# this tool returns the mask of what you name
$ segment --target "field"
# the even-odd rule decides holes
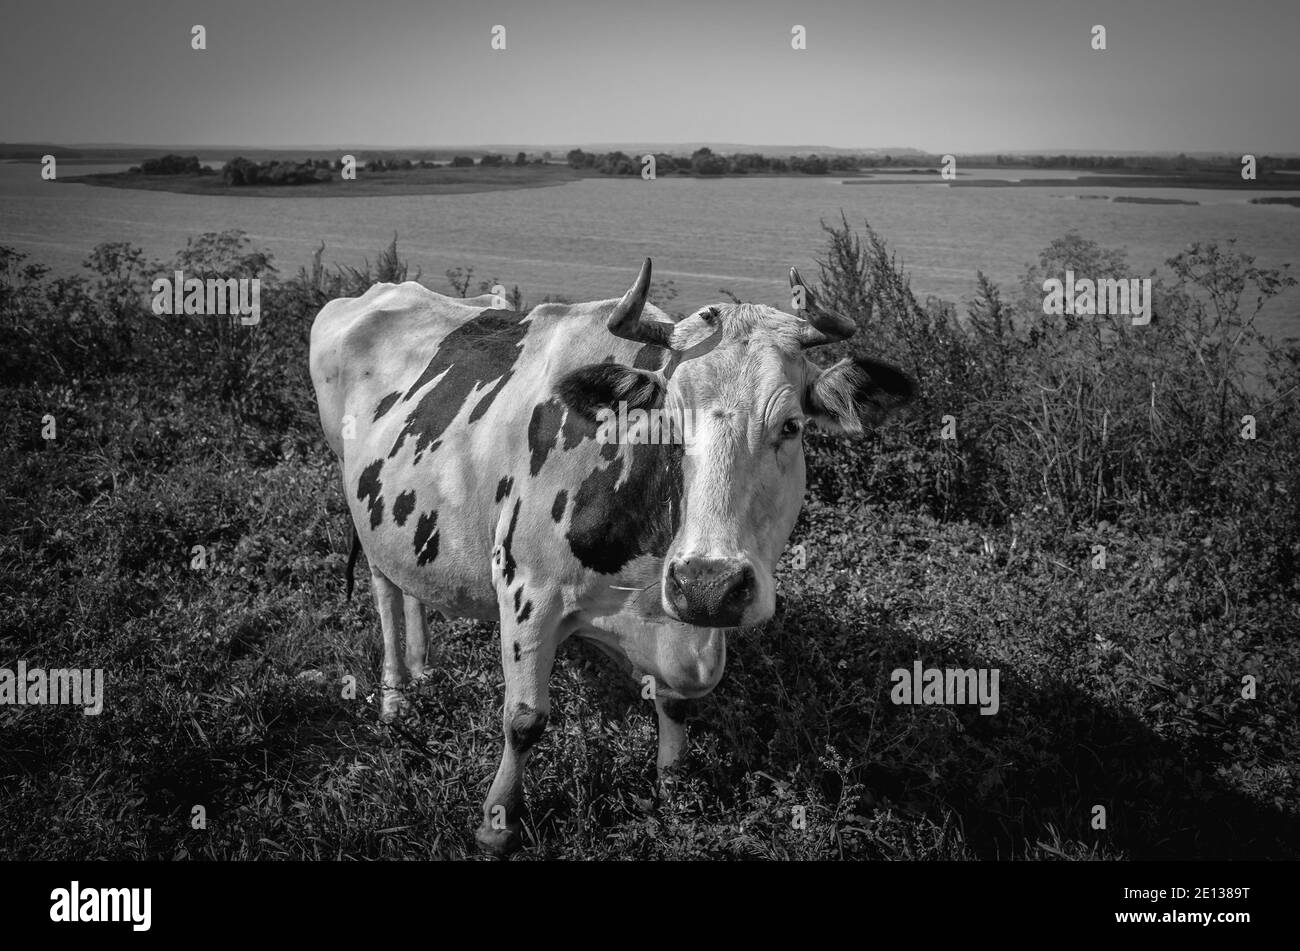
[[[1019,292],[980,282],[967,314],[916,301],[882,238],[828,227],[820,297],[856,315],[872,300],[871,348],[919,377],[924,400],[912,415],[856,442],[808,436],[810,495],[781,566],[778,615],[761,629],[731,637],[727,673],[714,694],[692,705],[688,765],[670,797],[655,799],[653,708],[601,655],[572,645],[555,668],[551,725],[531,761],[525,859],[832,858],[941,859],[1300,858],[1300,448],[1300,353],[1251,338],[1251,304],[1291,280],[1225,248],[1199,244],[1170,262],[1150,329],[1043,317],[1028,294],[1048,272],[1125,273],[1121,256],[1070,234],[1047,249]],[[403,725],[377,723],[378,625],[363,569],[352,602],[342,588],[350,532],[337,472],[321,439],[306,364],[308,327],[325,300],[406,275],[394,243],[371,267],[283,275],[240,234],[206,235],[163,265],[124,245],[100,246],[82,279],[60,279],[0,248],[0,425],[4,428],[0,513],[0,666],[104,668],[107,697],[99,717],[68,708],[0,706],[0,855],[11,858],[463,858],[475,855],[473,831],[500,753],[501,678],[494,625],[435,623],[429,678]],[[209,318],[155,318],[143,304],[149,277],[172,268],[265,279],[262,325],[251,329]],[[999,668],[1000,710],[892,704],[890,671],[924,665]],[[1246,380],[1247,342],[1268,375]],[[940,438],[943,416],[957,420],[958,439]],[[1256,417],[1255,439],[1241,438],[1243,414]]]
[[[507,189],[544,187],[566,183],[590,175],[559,164],[542,165],[515,166],[418,169],[370,173],[359,170],[357,180],[286,186],[258,185],[231,187],[225,185],[220,175],[189,176],[105,173],[60,177],[59,182],[191,194],[245,197],[346,197],[460,194]]]

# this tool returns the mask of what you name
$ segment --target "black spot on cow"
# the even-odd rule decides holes
[[[417,565],[424,565],[433,561],[437,558],[439,547],[439,534],[436,529],[439,512],[435,511],[425,514],[421,514],[417,524],[414,536],[414,549],[417,556]]]
[[[374,413],[372,421],[377,421],[387,413],[401,396],[401,391],[395,391],[383,397],[377,405]]]
[[[532,601],[526,601],[522,610],[517,613],[516,618],[517,623],[521,624],[527,621],[531,615],[532,609]]]
[[[361,501],[366,501],[370,517],[370,528],[378,528],[382,521],[384,501],[381,495],[382,484],[378,476],[384,463],[383,459],[377,459],[363,470],[358,480],[357,498]]]
[[[517,615],[520,607],[523,591],[523,587],[522,586],[514,591],[514,609]]]
[[[562,430],[563,440],[563,447],[565,451],[571,450],[586,439],[594,439],[598,432],[599,428],[596,422],[579,413],[567,410]]]
[[[548,400],[535,406],[528,427],[528,441],[530,452],[530,476],[535,477],[539,474],[559,434],[565,410],[559,399],[553,397]]]
[[[551,513],[553,520],[557,523],[561,523],[567,503],[567,490],[560,489],[555,498],[552,506]]]
[[[521,649],[518,641],[513,641],[513,649],[514,661],[517,662],[521,660]]]
[[[506,477],[502,477],[498,484],[495,499],[495,503],[500,503],[503,499],[509,495],[512,490],[513,484],[513,478]]]
[[[516,708],[511,720],[509,737],[512,748],[519,753],[532,747],[541,737],[546,727],[548,718],[547,714],[538,711],[526,704],[521,703]]]
[[[502,575],[507,585],[512,583],[515,575],[516,563],[512,553],[512,547],[513,537],[522,503],[522,499],[517,498],[515,503],[509,528],[502,544]]]
[[[407,490],[399,494],[393,505],[392,512],[394,520],[397,526],[404,526],[406,519],[414,509],[415,501],[415,491]]]
[[[673,443],[627,446],[609,445],[603,448],[617,451],[610,464],[589,474],[574,494],[567,538],[573,553],[585,567],[603,574],[615,574],[638,556],[648,554],[663,557],[680,525],[682,492],[682,445]],[[626,481],[616,486],[630,457],[631,461]],[[605,458],[613,456],[602,451]]]
[[[446,336],[425,369],[404,395],[403,402],[411,401],[420,390],[436,379],[437,383],[424,393],[409,414],[389,454],[390,459],[400,450],[408,437],[414,437],[416,462],[424,451],[436,451],[441,444],[441,438],[474,389],[489,381],[496,381],[480,395],[468,418],[471,425],[485,414],[512,377],[528,328],[523,313],[490,308],[484,310]]]

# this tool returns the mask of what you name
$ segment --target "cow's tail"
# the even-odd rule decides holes
[[[361,546],[359,538],[359,533],[354,524],[353,528],[351,548],[347,564],[345,576],[346,582],[346,599],[350,602],[354,586],[354,573],[355,565],[361,550]]]

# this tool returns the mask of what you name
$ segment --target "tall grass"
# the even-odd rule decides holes
[[[1095,279],[1136,277],[1121,251],[1106,249],[1073,233],[1051,243],[1028,270],[1011,301],[981,273],[963,319],[947,301],[917,301],[904,269],[869,224],[858,235],[845,220],[827,227],[827,248],[822,258],[820,299],[861,321],[861,332],[846,348],[869,348],[906,366],[921,383],[922,399],[913,419],[876,443],[893,449],[864,470],[851,464],[858,455],[838,442],[818,443],[818,451],[839,470],[838,492],[867,492],[876,484],[892,495],[898,489],[943,517],[962,515],[998,521],[1040,508],[1069,528],[1192,506],[1237,513],[1267,504],[1265,487],[1279,483],[1288,499],[1296,498],[1300,441],[1300,350],[1268,340],[1256,329],[1256,318],[1267,300],[1296,282],[1283,270],[1263,269],[1229,243],[1194,243],[1168,260],[1169,276],[1152,275],[1153,320],[1137,327],[1125,316],[1044,315],[1042,281],[1070,272]],[[957,439],[939,439],[945,416],[954,417]],[[1254,417],[1255,439],[1243,438],[1246,416]],[[902,475],[878,469],[902,466]]]

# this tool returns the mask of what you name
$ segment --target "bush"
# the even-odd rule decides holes
[[[851,341],[813,352],[829,360],[866,345],[916,376],[923,394],[910,422],[871,437],[879,451],[865,470],[842,444],[812,443],[835,476],[820,488],[831,496],[873,493],[880,484],[940,514],[999,520],[1040,507],[1069,525],[1092,524],[1133,511],[1176,511],[1188,505],[1205,505],[1216,511],[1252,504],[1257,486],[1298,468],[1300,384],[1296,349],[1272,344],[1253,325],[1264,302],[1295,281],[1282,270],[1263,269],[1228,245],[1194,244],[1167,261],[1174,279],[1153,278],[1153,320],[1149,326],[1133,326],[1127,316],[1051,317],[1043,314],[1042,280],[1070,271],[1097,277],[1129,277],[1125,256],[1072,234],[1052,243],[1026,275],[1013,302],[981,274],[964,322],[947,302],[916,300],[902,266],[869,224],[858,236],[842,217],[840,226],[828,226],[817,300],[858,320],[862,331]],[[1241,439],[1242,418],[1254,416],[1257,439]],[[952,417],[957,439],[939,439],[945,417]]]

